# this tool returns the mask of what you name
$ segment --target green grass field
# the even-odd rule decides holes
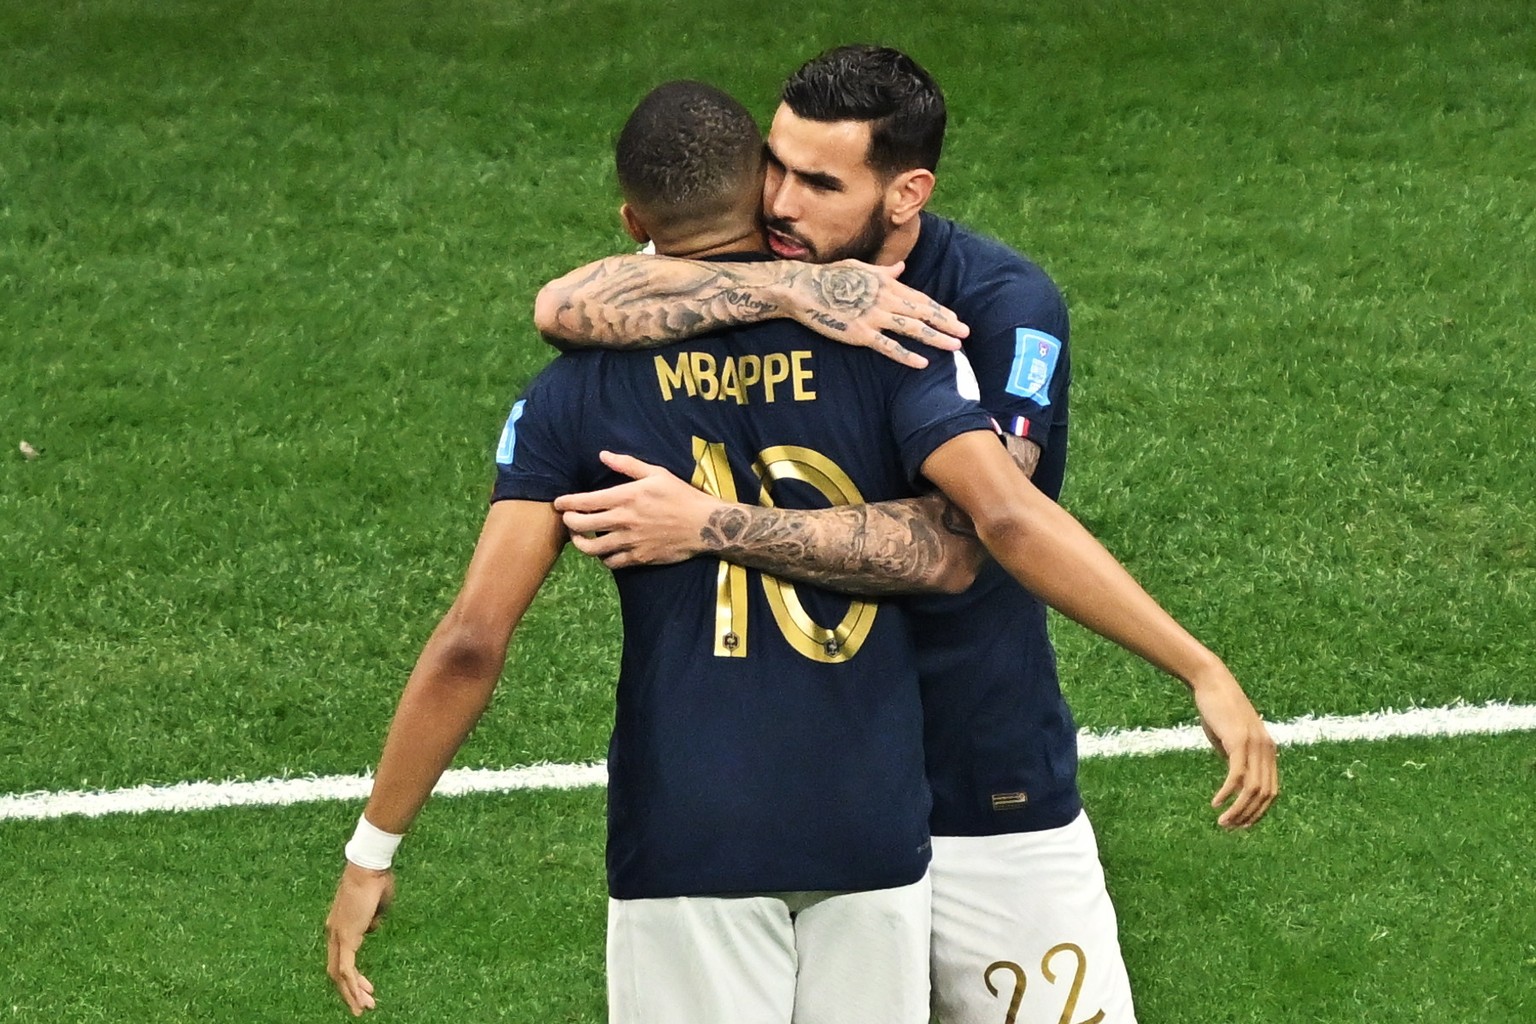
[[[0,794],[365,770],[418,648],[453,595],[484,511],[493,447],[508,405],[551,354],[531,332],[531,298],[544,279],[623,246],[609,166],[612,136],[635,99],[664,78],[701,77],[728,88],[766,119],[783,75],[826,45],[872,39],[906,47],[945,84],[953,116],[935,207],[1030,252],[1061,283],[1073,310],[1074,454],[1065,501],[1175,614],[1224,655],[1271,719],[1487,700],[1536,703],[1536,324],[1533,78],[1536,31],[1520,4],[1411,2],[953,3],[859,10],[795,3],[748,9],[666,2],[86,0],[0,7]],[[1536,1018],[1536,738],[1526,735],[1300,747],[1285,756],[1287,795],[1253,835],[1219,834],[1205,805],[1219,774],[1200,754],[1088,762],[1083,769],[1145,1022],[1528,1022]],[[0,1021],[326,1021],[344,1018],[324,979],[320,928],[356,805],[0,823]],[[583,791],[442,800],[430,805],[402,858],[402,899],[385,933],[364,949],[388,1021],[601,1021],[602,794]],[[568,555],[523,627],[496,706],[459,763],[499,766],[602,756],[619,640],[611,588],[602,569]],[[1191,718],[1178,687],[1067,623],[1056,636],[1081,725],[1168,726]]]

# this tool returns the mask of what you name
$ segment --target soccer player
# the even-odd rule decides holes
[[[924,1021],[927,1015],[928,855],[919,701],[903,619],[894,609],[796,587],[728,565],[696,560],[671,567],[617,572],[626,633],[610,759],[610,1011],[613,1021]],[[940,360],[919,375],[869,354],[824,344],[794,325],[765,324],[654,353],[583,353],[557,358],[516,403],[502,435],[494,500],[458,597],[429,640],[403,692],[327,923],[329,974],[354,1014],[374,1006],[373,987],[355,965],[363,935],[393,896],[393,851],[491,696],[513,631],[567,537],[552,496],[617,478],[601,459],[603,449],[630,449],[720,495],[794,504],[908,493],[918,472],[947,490],[1003,565],[1068,613],[1184,679],[1215,680],[1226,668],[1171,620],[1081,527],[1018,474],[977,406],[960,393],[974,389],[963,360]],[[762,173],[760,141],[749,115],[715,89],[682,82],[655,91],[630,118],[617,156],[630,228],[665,251],[710,258],[748,258],[761,243],[756,216]]]
[[[608,981],[610,1020],[768,1024],[866,1019],[920,1024],[928,1019],[928,799],[921,752],[922,711],[906,622],[897,611],[796,586],[729,565],[698,560],[667,568],[616,572],[625,636],[610,751]],[[791,503],[905,496],[937,450],[957,442],[1000,450],[979,407],[960,391],[961,362],[952,360],[916,374],[875,356],[822,341],[794,324],[774,323],[713,336],[661,354],[588,352],[561,356],[537,377],[514,406],[501,438],[493,503],[460,594],[425,649],[402,697],[328,922],[330,974],[354,1014],[375,1004],[370,983],[356,970],[355,955],[366,927],[389,896],[392,849],[489,700],[513,630],[567,538],[552,499],[618,478],[598,457],[607,448],[640,453],[724,497]],[[618,141],[616,160],[629,230],[668,251],[708,260],[768,259],[757,217],[764,165],[758,127],[744,108],[714,88],[682,81],[657,88],[633,112]]]
[[[1057,1021],[1067,995],[1047,982],[1066,978],[1082,1017],[1134,1021],[1130,992],[1095,841],[1077,790],[1075,724],[1061,694],[1041,603],[992,564],[965,595],[911,602],[923,684],[929,777],[934,789],[934,1002],[944,1024],[996,1021],[1018,995],[1017,1021]],[[1069,363],[1067,314],[1056,287],[1036,265],[1000,245],[926,212],[946,122],[942,95],[930,76],[902,53],[878,47],[843,47],[808,62],[787,83],[767,141],[771,156],[763,209],[775,254],[799,260],[859,259],[904,268],[901,279],[954,309],[973,328],[964,345],[978,373],[983,404],[1005,428],[1010,453],[1046,494],[1057,497],[1065,468]],[[627,463],[638,483],[558,502],[572,528],[608,531],[578,545],[615,566],[668,561],[701,553],[853,591],[936,584],[957,554],[901,544],[924,515],[949,543],[935,504],[914,502],[832,514],[724,507],[648,466]],[[881,345],[852,326],[888,281],[866,269],[839,263],[820,279],[801,263],[788,264],[776,280],[755,264],[749,276],[714,276],[687,264],[618,256],[555,281],[540,297],[539,327],[575,342],[657,340],[787,311],[848,340]],[[1274,745],[1240,688],[1228,677],[1208,686],[1187,678],[1212,741],[1229,759],[1229,771],[1213,802],[1225,827],[1249,826],[1266,811],[1278,788]],[[841,307],[790,309],[783,283],[810,295],[806,280],[843,281]],[[656,301],[646,302],[643,283],[658,281]],[[906,328],[887,312],[874,326]],[[622,290],[624,306],[604,301]]]
[[[896,609],[795,586],[723,563],[696,560],[671,567],[616,572],[626,633],[609,761],[609,1003],[613,1021],[923,1022],[928,1014],[928,797],[921,752],[922,715],[906,622]],[[503,429],[493,503],[458,597],[430,638],[402,695],[327,923],[329,975],[355,1015],[375,1005],[372,986],[355,964],[363,935],[392,897],[394,849],[491,697],[513,631],[567,538],[553,497],[618,478],[600,459],[606,449],[632,450],[718,494],[784,505],[908,495],[920,473],[948,488],[1004,562],[1075,615],[1173,672],[1225,671],[1145,594],[1084,530],[1017,475],[977,404],[965,361],[943,359],[917,375],[868,353],[824,343],[795,325],[773,323],[704,338],[661,354],[585,352],[560,357],[528,387]],[[757,214],[763,171],[761,143],[750,115],[715,89],[679,82],[654,91],[629,120],[616,155],[630,229],[665,251],[709,259],[749,259],[763,248]]]

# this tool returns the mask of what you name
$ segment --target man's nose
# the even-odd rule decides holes
[[[797,220],[800,210],[796,191],[788,179],[784,178],[779,181],[776,186],[769,189],[765,206],[769,217],[774,219]]]

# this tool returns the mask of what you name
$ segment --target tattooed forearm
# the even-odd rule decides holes
[[[1026,439],[1005,434],[1005,442],[1008,452],[1025,475],[1032,478],[1037,467],[1042,453],[1040,445]]]
[[[609,257],[575,271],[543,287],[535,305],[535,324],[544,335],[580,347],[635,348],[653,347],[715,330],[785,315],[772,296],[773,281],[783,273],[764,263],[710,263],[635,255]]]
[[[709,551],[722,558],[785,578],[860,596],[962,591],[975,577],[983,552],[971,534],[950,529],[945,498],[934,496],[816,510],[790,510],[731,505],[714,512],[700,536]]]
[[[728,307],[739,312],[743,318],[743,322],[752,322],[756,320],[772,318],[778,314],[778,308],[775,304],[756,297],[751,292],[738,289],[730,289],[725,292],[723,298]]]
[[[943,499],[940,523],[945,531],[958,537],[969,538],[979,543],[974,524],[969,515],[946,499]]]
[[[535,302],[535,325],[557,347],[645,348],[661,345],[713,331],[774,318],[790,318],[836,341],[888,350],[883,331],[893,329],[920,338],[933,333],[926,320],[916,318],[925,307],[928,317],[939,317],[941,309],[924,297],[885,277],[873,267],[848,261],[823,266],[796,262],[703,262],[633,254],[610,257],[574,271],[542,288]]]

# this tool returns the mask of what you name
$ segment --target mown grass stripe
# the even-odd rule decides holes
[[[369,794],[372,776],[358,775],[214,782],[185,782],[162,786],[147,785],[106,791],[48,791],[0,796],[0,821],[51,819],[72,816],[95,817],[123,813],[180,812],[240,806],[280,806],[306,802],[364,800]],[[1484,704],[1386,711],[1352,716],[1304,716],[1286,723],[1271,723],[1272,734],[1282,746],[1299,746],[1319,743],[1536,731],[1536,705]],[[581,764],[542,764],[504,769],[454,769],[446,772],[434,793],[444,796],[524,790],[570,789],[602,785],[606,780],[605,762]],[[1199,725],[1080,733],[1080,753],[1085,758],[1141,756],[1206,748],[1207,742]]]

